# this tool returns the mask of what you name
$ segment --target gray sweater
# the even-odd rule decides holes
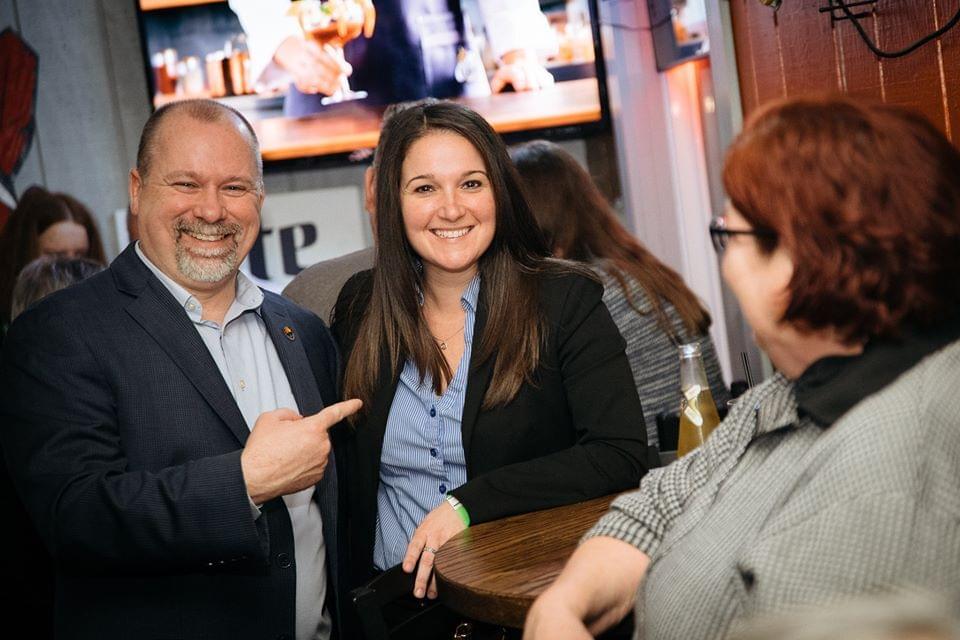
[[[284,295],[299,305],[313,312],[327,324],[331,322],[330,315],[342,287],[349,278],[360,271],[372,268],[376,251],[371,247],[317,263],[301,271],[283,290]]]
[[[591,265],[604,284],[603,300],[626,343],[626,352],[643,409],[649,445],[659,445],[655,417],[662,412],[679,413],[680,403],[679,356],[677,345],[658,323],[647,295],[634,278],[625,275],[633,301],[645,314],[638,314],[629,303],[619,283],[605,268],[604,262]],[[677,311],[669,302],[664,301],[664,311],[676,335],[680,336],[684,344],[699,340],[709,385],[718,408],[725,405],[730,396],[724,381],[714,346],[709,335],[693,336],[687,332]]]

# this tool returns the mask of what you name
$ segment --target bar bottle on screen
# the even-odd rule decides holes
[[[701,445],[720,422],[718,412],[707,381],[699,343],[679,345],[680,363],[680,379],[681,401],[677,456],[680,457]]]

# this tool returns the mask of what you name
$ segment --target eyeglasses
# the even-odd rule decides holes
[[[726,221],[724,217],[720,217],[712,220],[709,226],[709,231],[714,248],[717,253],[722,253],[728,245],[731,236],[742,235],[752,236],[762,238],[772,239],[777,236],[774,232],[767,230],[758,230],[754,229],[746,230],[734,230],[726,228]]]

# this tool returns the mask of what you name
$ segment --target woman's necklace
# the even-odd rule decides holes
[[[447,342],[465,329],[462,327],[453,334],[444,339],[437,338],[436,336],[431,335],[438,345],[441,350],[444,351],[447,349]]]

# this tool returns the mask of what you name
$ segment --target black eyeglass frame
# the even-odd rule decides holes
[[[731,236],[741,235],[752,236],[759,238],[774,239],[777,235],[771,231],[763,229],[738,230],[726,228],[723,218],[714,218],[709,225],[709,232],[714,249],[719,254],[723,252],[728,245]]]

